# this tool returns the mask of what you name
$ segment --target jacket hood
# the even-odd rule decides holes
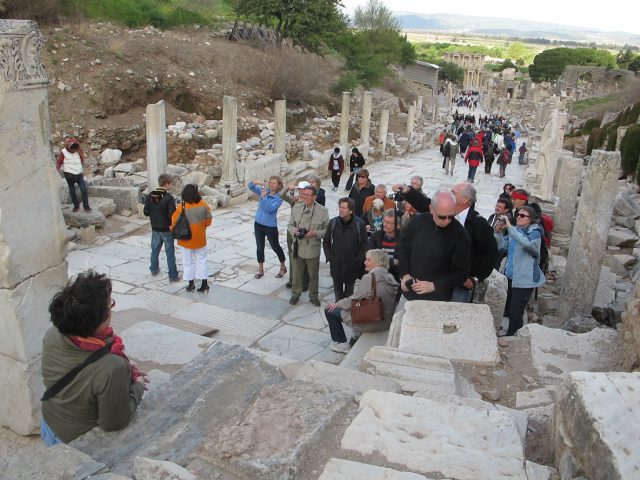
[[[68,148],[74,143],[79,145],[80,142],[75,138],[71,137],[73,138],[67,138],[65,141],[65,147]]]

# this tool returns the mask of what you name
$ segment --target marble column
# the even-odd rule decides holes
[[[386,145],[388,132],[389,118],[390,113],[389,109],[384,109],[381,114],[378,137],[379,141],[379,159],[382,160],[385,158],[386,150]]]
[[[283,157],[281,163],[285,170],[287,166],[286,149],[286,100],[276,100],[274,104],[274,120],[275,125],[274,130],[274,153],[278,155],[282,154]]]
[[[431,121],[432,123],[436,123],[437,116],[438,110],[438,96],[434,94],[432,97],[433,103],[432,117]]]
[[[236,164],[237,156],[237,99],[230,96],[224,96],[223,101],[223,129],[222,142],[223,148],[222,169],[222,173],[220,182],[226,185],[230,185],[237,182]]]
[[[554,216],[554,232],[565,235],[571,235],[572,229],[577,203],[580,184],[584,167],[582,159],[576,158],[565,154],[562,158],[557,191],[558,201],[555,215]]]
[[[349,121],[350,109],[350,92],[342,92],[342,100],[341,117],[339,137],[340,147],[344,156],[347,157],[347,153],[349,149],[348,146]]]
[[[569,249],[565,273],[563,277],[558,316],[561,320],[565,320],[577,314],[590,316],[601,272],[602,261],[605,253],[608,234],[616,195],[618,191],[617,179],[620,171],[620,152],[609,152],[593,150],[583,184]]]
[[[66,243],[67,231],[61,211],[60,192],[62,181],[53,166],[47,90],[49,81],[39,59],[42,40],[36,22],[19,20],[0,20],[0,57],[2,64],[0,79],[0,144],[3,150],[2,171],[0,179],[0,324],[3,330],[0,339],[0,426],[5,426],[22,435],[38,433],[40,418],[40,399],[44,389],[40,372],[43,335],[50,327],[48,307],[53,295],[67,283]]]
[[[416,108],[414,105],[410,105],[407,117],[406,131],[406,135],[410,140],[414,129],[414,127]]]
[[[361,130],[361,135],[360,142],[364,147],[365,144],[368,151],[368,146],[370,142],[370,128],[372,108],[372,93],[369,91],[364,91],[362,99]],[[363,155],[367,155],[363,151]]]
[[[424,102],[423,96],[418,96],[417,104],[416,109],[417,118],[421,118],[422,117],[423,109],[423,100]]]
[[[545,119],[541,142],[535,165],[536,169],[536,179],[534,188],[532,193],[538,198],[545,201],[553,201],[554,195],[553,188],[553,184],[559,151],[559,138],[560,134],[559,121],[559,111],[555,108]]]
[[[158,176],[163,173],[166,173],[167,165],[166,126],[165,102],[161,99],[158,103],[146,105],[146,133],[147,155],[148,190],[151,191],[158,187]]]

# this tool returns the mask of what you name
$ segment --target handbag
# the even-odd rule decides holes
[[[366,324],[379,322],[384,320],[384,312],[383,303],[380,297],[377,296],[376,291],[376,276],[371,272],[372,280],[372,294],[371,298],[365,299],[351,299],[351,309],[350,311],[353,324]]]
[[[183,200],[182,205],[182,209],[180,215],[179,215],[173,228],[173,236],[178,240],[189,240],[192,238],[192,234],[189,222],[186,215],[185,203]]]

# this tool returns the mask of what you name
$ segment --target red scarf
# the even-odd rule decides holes
[[[136,380],[140,375],[139,371],[130,361],[124,352],[125,347],[120,336],[114,335],[113,328],[109,327],[94,336],[90,337],[68,336],[74,345],[83,350],[94,352],[107,345],[107,339],[113,339],[110,348],[110,353],[120,356],[126,360],[130,367],[131,372],[132,382]]]

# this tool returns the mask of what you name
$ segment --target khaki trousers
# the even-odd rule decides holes
[[[291,258],[292,268],[292,295],[300,297],[303,287],[303,277],[305,272],[308,272],[309,280],[309,300],[318,300],[319,272],[319,257],[308,259],[299,258]]]

